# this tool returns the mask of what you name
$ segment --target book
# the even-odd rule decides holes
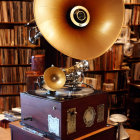
[[[3,20],[4,22],[8,22],[8,17],[7,4],[6,3],[8,2],[5,1],[0,2],[2,3],[2,11],[4,19]]]
[[[0,21],[3,22],[28,22],[33,19],[34,19],[33,12],[33,2],[29,1],[30,2],[26,1],[0,1],[0,14],[1,12]]]

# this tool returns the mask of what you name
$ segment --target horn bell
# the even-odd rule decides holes
[[[60,68],[56,67],[51,67],[47,69],[46,69],[44,73],[44,77],[45,85],[44,87],[48,89],[49,90],[50,90],[54,91],[63,87],[66,81],[66,77],[65,74]]]
[[[36,23],[41,33],[48,42],[59,51],[66,55],[77,59],[84,60],[92,59],[97,57],[101,55],[111,47],[116,40],[121,30],[122,24],[123,23],[124,5],[122,0],[34,0],[34,15]]]

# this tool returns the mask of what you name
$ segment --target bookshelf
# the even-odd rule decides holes
[[[133,76],[132,75],[132,66],[130,66],[134,63],[139,62],[139,57],[135,58],[131,57],[134,53],[127,52],[129,53],[125,53],[125,49],[126,50],[132,49],[128,48],[127,43],[128,43],[132,44],[140,41],[140,2],[136,0],[135,0],[135,4],[132,0],[130,4],[130,0],[126,0],[124,5],[125,7],[124,26],[123,24],[122,31],[120,35],[120,36],[114,44],[111,49],[109,49],[106,53],[99,57],[93,60],[89,60],[90,67],[90,71],[85,72],[85,76],[89,78],[97,79],[97,85],[100,85],[96,88],[99,89],[104,90],[103,84],[106,83],[113,83],[114,85],[114,90],[105,91],[108,93],[109,97],[109,109],[111,114],[114,113],[122,113],[127,114],[127,104],[129,89],[128,82],[130,82]],[[135,42],[131,41],[133,38],[137,38],[135,39],[136,41]]]
[[[95,78],[97,82],[96,88],[94,89],[102,90],[106,92],[107,92],[109,101],[109,105],[108,107],[110,114],[117,113],[122,113],[126,114],[127,112],[126,107],[128,95],[128,87],[127,83],[128,77],[127,77],[129,70],[127,69],[119,69],[115,70],[98,70],[86,71],[85,73],[86,79],[87,77],[94,81]],[[93,81],[93,85],[95,85],[94,83]],[[113,84],[113,88],[112,86]]]
[[[30,44],[28,40],[29,34],[29,29],[30,27],[25,26],[28,22],[34,18],[33,15],[33,0],[1,0],[0,3],[0,78],[1,76],[0,83],[0,112],[9,110],[13,107],[20,106],[20,102],[19,95],[20,92],[26,91],[26,80],[25,75],[26,71],[29,71],[31,67],[30,61],[30,57],[33,55],[40,54],[45,54],[45,50],[44,48],[40,46],[40,42],[39,41],[37,45]]]
[[[136,4],[132,4],[126,5],[126,8],[132,9],[132,12],[135,7],[139,8],[139,11],[134,13],[136,14],[134,15],[138,15],[139,21],[137,24],[130,24],[129,26],[131,30],[131,32],[133,32],[134,33],[130,35],[130,41],[133,46],[132,55],[130,56],[126,56],[124,60],[127,65],[129,65],[130,69],[129,80],[130,78],[130,83],[128,85],[128,105],[127,105],[129,113],[128,112],[129,126],[134,129],[138,129],[139,131],[140,125],[140,115],[139,111],[140,105],[140,95],[139,97],[140,89],[140,67],[137,66],[140,66],[140,3],[134,3]],[[132,38],[136,38],[134,42],[132,39]]]

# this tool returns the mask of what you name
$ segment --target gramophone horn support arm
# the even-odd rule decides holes
[[[85,83],[81,83],[83,84],[87,86],[88,86],[94,90],[95,90],[93,86],[89,84]]]
[[[37,43],[37,39],[42,36],[41,32],[39,31],[37,31],[37,27],[32,27],[29,31],[29,42],[33,44],[36,44]],[[34,29],[35,31],[35,35],[33,36],[31,36],[31,33]]]

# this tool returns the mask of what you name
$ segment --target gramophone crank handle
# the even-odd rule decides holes
[[[78,113],[76,111],[72,111],[68,110],[67,113],[70,113],[72,115],[76,115]]]
[[[81,83],[83,84],[87,86],[88,86],[94,90],[95,90],[93,86],[85,83]]]
[[[27,121],[26,120],[32,121],[32,117],[26,117],[21,120]]]

